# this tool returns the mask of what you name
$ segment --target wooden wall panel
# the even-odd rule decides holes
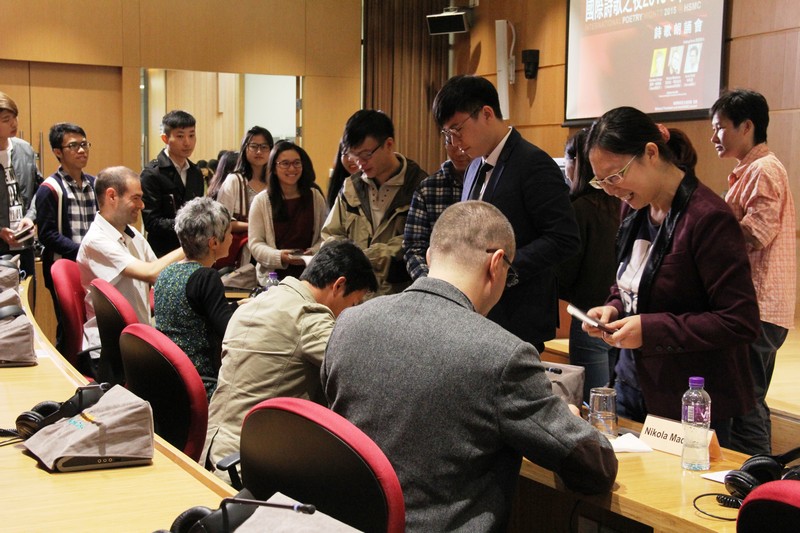
[[[787,29],[796,29],[800,24],[800,3],[795,0],[731,0],[731,37],[735,39],[748,35],[754,35],[774,32]]]
[[[305,56],[305,75],[310,76],[343,77],[360,79],[361,73],[360,61],[354,61],[354,58],[359,58],[361,53],[360,39],[361,27],[361,2],[357,0],[313,0],[306,9]]]
[[[221,3],[216,0],[173,0],[169,2],[158,0],[140,0],[140,36],[142,44],[141,62],[148,67],[204,71],[297,75],[304,74],[306,38],[305,23],[306,2],[285,0],[239,0],[234,3]],[[325,49],[320,42],[320,50]]]
[[[30,98],[30,76],[29,72],[30,64],[26,61],[16,61],[0,60],[0,80],[2,80],[2,85],[0,85],[0,91],[4,92],[16,103],[18,110],[18,128],[19,132],[18,136],[29,142],[31,141]]]
[[[360,78],[343,78],[308,76],[303,79],[303,132],[302,145],[309,155],[314,165],[318,184],[327,192],[329,172],[338,149],[338,145],[347,119],[360,108]]]
[[[2,57],[8,59],[102,65],[121,65],[123,54],[123,0],[52,0],[48,1],[4,0],[2,4],[3,17],[2,42]]]
[[[783,109],[800,109],[800,27],[792,30],[732,40],[730,47],[730,56],[736,60],[730,61],[728,86],[732,88],[739,87],[757,88],[768,100],[771,111]]]

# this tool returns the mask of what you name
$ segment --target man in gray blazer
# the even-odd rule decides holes
[[[617,460],[609,442],[553,393],[535,348],[483,316],[495,305],[506,287],[517,280],[511,264],[516,250],[513,229],[502,213],[488,202],[466,201],[447,208],[435,224],[427,255],[430,272],[400,294],[377,298],[341,313],[331,336],[321,371],[324,391],[332,409],[353,422],[376,442],[396,469],[405,497],[407,531],[504,531],[522,456],[559,474],[568,488],[589,494],[610,491],[617,473]]]

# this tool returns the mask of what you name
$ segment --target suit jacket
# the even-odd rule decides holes
[[[524,340],[536,344],[553,338],[558,324],[558,295],[554,267],[577,253],[580,245],[579,231],[563,175],[554,160],[540,149],[522,138],[513,128],[498,159],[484,193],[483,200],[496,206],[509,220],[514,230],[517,250],[512,264],[520,276],[520,284],[506,290],[498,303],[490,312],[488,317]],[[482,158],[476,158],[466,172],[462,200],[469,199]]]
[[[163,149],[157,157],[145,166],[141,174],[144,207],[142,215],[148,241],[157,257],[161,257],[180,246],[174,227],[174,221],[177,210],[186,202],[204,194],[204,181],[200,169],[190,160],[185,187],[181,179],[180,174]]]
[[[691,376],[703,376],[712,401],[712,419],[717,420],[743,414],[752,408],[754,403],[752,379],[749,365],[748,344],[755,340],[760,330],[759,312],[741,229],[733,214],[723,200],[691,174],[687,174],[677,190],[670,210],[662,225],[642,274],[638,294],[638,311],[641,316],[643,344],[634,354],[637,378],[649,413],[680,421],[681,398]],[[649,215],[649,209],[626,210],[626,216],[620,227],[617,258],[620,262],[629,255],[639,229]],[[625,316],[619,290],[615,283],[607,303],[617,308],[620,316]]]
[[[504,531],[523,455],[539,465],[557,472],[570,489],[589,493],[609,491],[617,473],[617,461],[609,442],[585,421],[569,413],[566,404],[554,395],[534,347],[475,312],[469,299],[453,285],[439,279],[421,277],[401,294],[379,297],[344,311],[335,324],[321,368],[324,392],[333,410],[346,417],[375,441],[396,469],[405,498],[407,531]]]

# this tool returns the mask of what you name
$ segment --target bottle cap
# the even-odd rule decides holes
[[[704,387],[704,378],[695,376],[689,378],[689,385],[690,387],[699,388]]]

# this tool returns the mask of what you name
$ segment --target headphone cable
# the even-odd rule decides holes
[[[728,495],[720,493],[703,493],[694,498],[693,503],[694,509],[705,515],[716,519],[728,521],[736,521],[736,518],[725,517],[712,514],[703,510],[698,507],[697,503],[701,498],[715,496],[718,502],[722,506],[732,508],[737,508],[741,505],[741,501]],[[735,505],[737,502],[739,505]]]

